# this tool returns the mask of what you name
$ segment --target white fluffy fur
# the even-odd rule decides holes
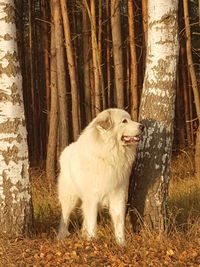
[[[69,220],[69,216],[79,200],[82,200],[83,219],[83,232],[88,238],[95,237],[96,233],[97,215],[99,204],[107,205],[114,225],[116,239],[119,244],[124,244],[124,231],[125,209],[130,173],[135,157],[137,143],[127,144],[122,140],[122,136],[136,136],[141,133],[140,124],[131,120],[129,115],[126,111],[119,109],[107,109],[99,114],[86,128],[79,137],[77,141],[65,148],[60,157],[60,165],[61,169],[58,181],[58,192],[59,200],[61,204],[62,212],[60,227],[58,235],[58,239],[62,239],[69,235],[68,228]]]

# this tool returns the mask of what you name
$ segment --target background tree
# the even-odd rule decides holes
[[[58,136],[58,99],[57,82],[56,61],[55,39],[55,35],[54,24],[52,24],[51,37],[51,50],[50,77],[50,86],[51,98],[50,111],[49,118],[50,116],[49,127],[49,132],[47,149],[46,168],[46,174],[48,182],[51,184],[55,183],[56,179],[57,159],[57,146],[58,140],[57,142]]]
[[[121,30],[121,26],[120,5],[120,1],[118,0],[111,0],[111,29],[112,33],[113,51],[114,62],[115,70],[115,79],[116,95],[116,99],[117,107],[120,108],[124,108],[124,87],[123,66],[122,49]]]
[[[71,88],[72,104],[72,114],[73,134],[73,139],[76,140],[80,132],[80,123],[79,100],[78,90],[77,79],[77,72],[76,70],[74,57],[72,44],[71,39],[70,25],[69,20],[67,6],[67,2],[64,0],[60,0],[61,5],[62,15],[64,31],[65,41],[66,51],[68,63],[68,67],[69,71]]]
[[[85,109],[86,123],[89,123],[91,120],[91,103],[90,76],[90,63],[89,65],[90,57],[90,53],[89,49],[90,45],[89,38],[89,20],[87,12],[87,8],[85,4],[84,5],[85,0],[83,0],[82,12],[83,16],[82,21],[83,25],[82,29],[83,37],[83,71],[84,97],[84,105]]]
[[[175,89],[175,84],[178,54],[178,28],[177,15],[178,1],[170,0],[166,2],[165,0],[152,0],[148,2],[148,33],[146,67],[140,109],[139,119],[145,127],[143,140],[140,144],[138,154],[138,158],[134,174],[134,189],[132,201],[132,205],[136,210],[132,217],[134,228],[138,219],[142,218],[143,222],[151,229],[159,231],[163,231],[165,226],[167,197],[169,178],[170,161],[171,157],[173,140],[173,132]]]
[[[183,1],[184,17],[185,21],[186,41],[186,47],[187,57],[189,72],[191,79],[192,86],[193,90],[195,106],[196,110],[197,117],[198,123],[200,120],[200,97],[198,85],[198,81],[197,81],[195,69],[192,56],[192,49],[191,44],[192,44],[191,40],[190,25],[189,18],[188,1],[184,0]],[[199,124],[196,133],[196,137],[195,156],[195,166],[196,176],[200,178],[200,127]]]
[[[134,7],[133,2],[132,0],[128,0],[128,17],[129,29],[130,55],[131,60],[130,65],[130,90],[131,98],[130,96],[131,102],[131,114],[132,118],[136,121],[138,118],[138,114],[139,110],[138,109],[139,103],[138,98],[139,100],[138,93],[138,74],[137,57],[136,50],[135,37],[135,33],[134,14]]]
[[[61,152],[65,147],[68,143],[69,138],[68,135],[68,127],[67,106],[67,90],[66,75],[65,71],[64,50],[64,46],[63,39],[64,41],[62,22],[61,11],[60,2],[56,0],[52,0],[52,10],[54,27],[52,27],[54,30],[55,41],[56,63],[57,83],[58,93],[59,121],[59,149],[57,149]]]
[[[59,84],[63,84],[63,98],[60,94],[60,90],[57,90],[58,108],[58,127],[61,128],[62,122],[66,120],[66,126],[63,132],[65,142],[64,146],[74,140],[73,131],[75,124],[78,125],[73,114],[72,109],[79,112],[79,123],[80,131],[95,115],[102,108],[122,106],[119,102],[123,102],[123,107],[135,117],[134,112],[140,104],[141,93],[144,76],[146,53],[147,4],[148,0],[124,1],[98,0],[94,1],[87,0],[68,0],[67,8],[61,17],[59,29],[60,33],[60,44],[57,49],[56,56],[60,53],[60,62],[56,65],[55,72]],[[19,50],[23,76],[23,88],[25,108],[27,121],[28,139],[31,165],[42,166],[47,155],[47,136],[49,136],[51,115],[50,108],[54,96],[49,85],[52,74],[50,70],[50,63],[52,55],[50,51],[52,40],[50,36],[52,32],[53,17],[50,13],[50,4],[55,1],[34,0],[20,0],[16,1]],[[182,7],[183,1],[179,1],[180,6],[179,10],[180,42],[181,50],[176,83],[176,89],[177,95],[174,128],[175,132],[174,149],[180,152],[184,150],[192,157],[195,144],[198,144],[197,131],[199,125],[191,83],[191,79],[186,55],[186,30]],[[187,39],[191,46],[192,57],[196,74],[197,85],[199,88],[199,30],[198,1],[188,0],[190,21],[191,40]],[[67,17],[69,21],[68,29],[71,33],[66,35],[71,41],[71,48],[74,62],[68,64],[68,57],[70,53],[66,50],[64,33]],[[77,99],[73,93],[72,86],[72,80],[76,82],[78,98],[78,107],[74,104]],[[60,131],[56,147],[56,151],[62,150]],[[76,78],[70,78],[70,70],[74,69]],[[61,105],[66,105],[65,111],[61,112]],[[116,55],[121,59],[116,63]],[[119,78],[120,82],[116,81],[116,73]],[[58,6],[62,1],[56,1]],[[58,30],[55,37],[57,41]],[[117,42],[118,48],[114,47]]]
[[[27,139],[27,135],[25,123],[22,90],[22,79],[18,56],[16,38],[16,31],[14,11],[15,9],[14,1],[10,0],[0,1],[0,27],[1,31],[0,40],[0,232],[8,236],[12,236],[12,237],[31,234],[32,226],[32,209],[30,188],[28,154]]]

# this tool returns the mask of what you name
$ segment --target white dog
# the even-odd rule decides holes
[[[78,200],[82,200],[83,219],[83,233],[89,238],[95,237],[96,233],[97,216],[99,204],[108,206],[109,210],[114,226],[116,240],[120,245],[124,244],[124,233],[125,211],[126,200],[128,191],[129,178],[134,160],[136,155],[136,148],[139,141],[143,126],[139,123],[132,121],[129,114],[125,111],[120,109],[107,109],[100,113],[86,128],[80,136],[77,141],[65,148],[60,157],[60,165],[61,169],[58,181],[58,194],[62,209],[62,213],[59,231],[58,235],[58,239],[62,239],[69,235],[68,228],[70,214],[77,204]]]

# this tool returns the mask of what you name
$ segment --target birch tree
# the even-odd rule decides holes
[[[166,202],[168,193],[169,171],[172,148],[173,138],[174,103],[175,95],[175,85],[178,51],[178,37],[177,12],[178,0],[148,0],[148,33],[147,50],[146,67],[141,102],[139,118],[145,127],[143,140],[139,146],[138,157],[135,170],[134,189],[132,204],[136,211],[132,216],[133,226],[136,227],[138,218],[142,218],[144,223],[148,228],[163,232],[165,227],[166,211]]]
[[[14,0],[1,0],[0,3],[0,65],[0,232],[8,236],[16,236],[29,233],[31,229],[32,217],[32,212],[30,186],[29,174],[28,170],[29,166],[28,159],[27,134],[25,125],[24,110],[22,95],[22,79],[17,52],[16,33],[16,28],[14,18]]]

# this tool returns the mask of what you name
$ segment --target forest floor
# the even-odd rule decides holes
[[[172,165],[172,172],[169,191],[169,205],[171,225],[168,235],[163,234],[159,235],[151,232],[145,229],[139,234],[132,233],[130,229],[130,224],[127,218],[126,240],[127,240],[125,247],[119,247],[114,241],[112,226],[108,218],[100,218],[98,229],[97,240],[87,241],[81,237],[81,231],[77,220],[74,221],[72,234],[65,240],[59,242],[55,240],[56,232],[59,221],[60,212],[60,208],[57,200],[55,188],[49,189],[45,180],[45,173],[40,169],[31,169],[32,179],[33,201],[35,220],[35,234],[32,238],[28,239],[23,238],[11,239],[0,238],[0,267],[22,266],[65,266],[74,267],[78,266],[83,267],[90,266],[101,267],[150,266],[178,266],[200,266],[200,179],[195,179],[193,171],[193,162],[192,155],[188,152],[182,150],[179,154],[174,155]]]

